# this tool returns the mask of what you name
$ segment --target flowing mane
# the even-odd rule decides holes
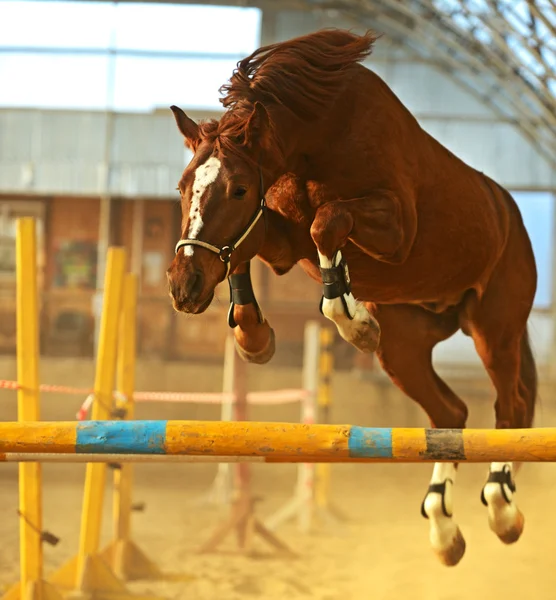
[[[260,48],[239,62],[229,82],[220,88],[220,92],[226,94],[220,100],[227,110],[219,122],[209,121],[201,125],[201,133],[203,137],[216,140],[221,149],[243,154],[242,149],[247,143],[247,127],[256,103],[262,103],[272,122],[277,109],[284,110],[295,118],[305,122],[317,120],[334,102],[343,89],[353,66],[364,59],[371,53],[376,36],[370,32],[360,36],[347,31],[327,29],[288,41]]]
[[[305,120],[314,120],[319,112],[326,109],[334,100],[342,89],[346,70],[369,55],[376,37],[369,33],[362,37],[342,30],[324,30],[286,42],[270,45],[257,50],[248,57],[240,61],[229,82],[219,89],[226,94],[220,101],[227,108],[233,108],[245,102],[252,106],[257,101],[262,103],[268,110],[273,105],[279,104],[290,110],[299,118]]]

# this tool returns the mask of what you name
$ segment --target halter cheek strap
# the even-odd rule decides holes
[[[266,202],[264,196],[257,212],[251,220],[246,228],[239,238],[234,243],[220,247],[198,239],[182,239],[176,244],[175,251],[176,255],[182,247],[191,246],[196,246],[204,248],[218,255],[220,259],[224,264],[226,269],[225,278],[229,276],[231,265],[231,260],[232,254],[248,236],[254,228],[258,222],[264,215],[264,210],[266,207]]]
[[[219,247],[213,244],[201,240],[188,238],[179,240],[175,248],[176,255],[182,247],[191,246],[196,246],[204,248],[218,255],[220,259],[225,265],[225,278],[228,278],[231,266],[231,258],[234,251],[245,241],[260,219],[264,216],[266,205],[266,201],[264,193],[262,170],[260,170],[260,190],[261,198],[260,205],[256,213],[251,219],[243,232],[233,243]]]

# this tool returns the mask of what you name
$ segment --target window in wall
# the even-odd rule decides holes
[[[4,47],[24,48],[28,49],[41,48],[108,49],[112,26],[113,4],[106,2],[61,2],[49,0],[1,0],[0,5],[0,45]]]
[[[116,60],[114,95],[114,109],[118,111],[149,111],[159,107],[166,107],[175,104],[184,108],[217,110],[221,108],[219,87],[229,79],[237,63],[237,59],[183,59],[118,56]]]
[[[15,219],[25,216],[31,216],[36,218],[37,252],[38,290],[43,289],[44,261],[43,241],[44,237],[43,207],[41,202],[16,200],[12,201],[0,201],[0,354],[8,353],[12,354],[16,348],[16,234],[17,228]]]
[[[42,281],[44,261],[43,241],[44,209],[41,202],[29,201],[0,201],[0,291],[8,289],[12,294],[16,281],[16,222],[18,218],[30,216],[35,218],[36,224],[37,246],[37,267],[39,279],[39,290],[42,286]]]
[[[220,108],[218,88],[228,80],[238,60],[259,46],[261,13],[257,8],[168,4],[90,2],[22,1],[0,1],[0,80],[9,84],[0,86],[0,106],[72,109],[99,109],[112,108],[123,111],[143,111],[176,103],[188,108]]]
[[[535,308],[547,308],[552,304],[553,266],[553,249],[554,195],[548,192],[511,192],[521,211],[525,226],[531,239],[536,261],[538,276],[537,290],[535,300]]]
[[[172,4],[126,3],[118,4],[115,13],[116,49],[185,52],[197,54],[223,53],[240,57],[253,51],[259,45],[261,11],[253,8],[195,5],[187,6]]]
[[[8,82],[8,85],[0,85],[0,106],[16,108],[75,108],[105,110],[107,95],[107,74],[108,56],[90,56],[35,54],[0,53],[0,82]]]

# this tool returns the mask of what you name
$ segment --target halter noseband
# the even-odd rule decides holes
[[[175,248],[176,255],[182,247],[189,246],[198,246],[206,249],[218,255],[220,259],[224,264],[226,269],[225,278],[227,278],[229,274],[231,266],[231,257],[233,253],[245,240],[254,228],[260,219],[264,217],[264,213],[266,206],[266,201],[264,191],[262,169],[259,170],[260,178],[260,189],[261,199],[259,207],[256,213],[251,219],[242,234],[232,243],[219,247],[213,244],[201,240],[188,238],[179,240]]]

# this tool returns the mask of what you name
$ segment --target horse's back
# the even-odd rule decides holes
[[[420,126],[416,119],[379,75],[357,64],[353,77],[339,98],[335,113],[330,122],[334,125],[324,133],[337,141],[336,145],[326,144],[327,152],[321,154],[321,160],[341,166],[341,184],[336,183],[334,169],[330,168],[326,176],[336,190],[344,194],[343,199],[360,198],[365,203],[373,190],[390,190],[399,198],[402,226],[408,232],[413,228],[412,244],[405,259],[394,266],[386,260],[377,260],[354,247],[345,248],[353,269],[365,271],[364,283],[360,292],[370,300],[392,302],[414,301],[433,302],[446,296],[446,302],[453,302],[470,287],[482,294],[510,236],[521,236],[513,215],[517,208],[509,193],[460,159]],[[346,118],[351,124],[346,128]]]

